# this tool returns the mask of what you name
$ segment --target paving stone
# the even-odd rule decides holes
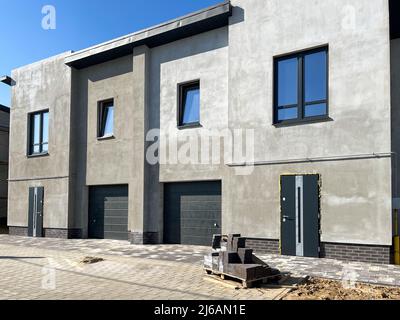
[[[257,289],[237,290],[206,282],[202,268],[203,255],[210,250],[206,247],[161,245],[151,246],[134,246],[125,241],[105,240],[77,240],[25,238],[0,235],[0,269],[4,271],[2,275],[2,284],[0,290],[0,299],[125,299],[129,300],[146,299],[225,299],[229,300],[244,299],[273,299],[283,292],[279,290],[268,290],[264,293]],[[358,263],[348,263],[330,259],[318,259],[269,255],[263,255],[259,257],[273,267],[300,277],[308,275],[340,280],[350,272],[354,273],[358,281],[400,286],[400,267]],[[43,270],[54,270],[55,290],[45,290],[41,288],[45,274]],[[78,263],[86,256],[102,257],[105,261],[90,265],[82,265]]]

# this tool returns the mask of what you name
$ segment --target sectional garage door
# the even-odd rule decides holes
[[[165,184],[164,193],[164,243],[175,244],[204,245],[210,247],[212,240],[212,234],[221,234],[221,181],[216,182],[201,182],[179,183]]]
[[[105,239],[128,240],[128,186],[124,185],[119,186],[112,186],[90,187],[89,194],[89,238],[101,239]]]

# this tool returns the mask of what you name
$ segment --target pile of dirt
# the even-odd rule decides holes
[[[86,257],[81,260],[82,265],[83,264],[92,264],[104,261],[104,259],[103,258],[93,257]]]
[[[341,282],[329,280],[311,278],[300,285],[283,298],[283,300],[400,300],[400,287],[388,287],[357,283],[352,288],[345,288]]]

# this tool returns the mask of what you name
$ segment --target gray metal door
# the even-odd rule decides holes
[[[281,250],[283,255],[287,255],[311,257],[319,257],[319,182],[319,175],[298,175],[296,176],[281,176]]]
[[[29,189],[29,202],[28,225],[28,236],[33,237],[43,237],[43,209],[44,191],[44,187],[33,187]]]
[[[102,239],[128,240],[129,236],[128,231],[128,186],[125,185],[121,186],[111,186],[91,187],[89,191],[89,238]]]
[[[221,234],[221,182],[214,182],[199,182],[166,184],[164,190],[164,243],[175,244],[203,245],[210,246],[212,242],[212,238],[213,234]]]
[[[284,255],[289,255],[296,256],[296,221],[295,180],[294,176],[282,176],[281,179],[281,245],[281,253]]]

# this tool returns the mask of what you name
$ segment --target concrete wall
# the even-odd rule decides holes
[[[0,220],[4,220],[7,216],[7,202],[8,186],[7,182],[8,176],[8,167],[9,133],[5,130],[8,130],[9,124],[9,117],[10,117],[9,113],[0,110]]]
[[[187,164],[173,162],[169,147],[176,145],[175,150],[179,150],[184,145],[193,145],[194,138],[200,143],[201,139],[208,136],[210,130],[219,130],[228,128],[228,31],[226,27],[211,31],[151,49],[150,81],[150,89],[147,119],[149,129],[160,128],[161,141],[159,153],[161,160],[161,165],[147,166],[146,192],[149,196],[147,202],[146,211],[147,224],[150,231],[157,229],[160,234],[160,240],[163,236],[163,186],[160,182],[194,181],[222,179],[224,169],[223,162],[215,165],[194,163],[189,160]],[[200,80],[200,116],[201,128],[178,130],[177,125],[178,99],[178,84],[193,80]],[[201,153],[201,148],[193,153],[195,158],[200,159]],[[191,158],[189,154],[184,158]],[[147,146],[153,144],[149,142]]]
[[[69,52],[12,71],[12,77],[17,83],[12,89],[12,108],[11,113],[9,183],[9,213],[8,226],[26,227],[28,219],[28,195],[29,187],[38,186],[44,186],[45,190],[44,201],[44,228],[68,228],[69,192],[70,118],[71,92],[71,69],[64,65],[64,59]],[[39,110],[49,109],[49,156],[30,158],[27,155],[28,133],[28,114]]]
[[[264,161],[379,153],[391,152],[390,111],[390,86],[388,2],[381,0],[366,3],[362,0],[339,2],[335,0],[320,1],[306,0],[233,0],[234,12],[229,30],[229,128],[249,128],[255,130],[255,161]],[[232,170],[224,184],[224,231],[242,232],[247,235],[278,239],[280,235],[279,188],[279,175],[287,173],[319,173],[322,177],[322,241],[391,245],[391,171],[390,158],[383,159],[331,162],[286,166],[269,166],[257,167],[253,176],[237,177]],[[272,125],[273,95],[273,57],[322,45],[329,45],[329,114],[331,121],[327,122],[278,128]],[[251,226],[244,226],[247,220]]]
[[[182,150],[182,146],[186,144],[193,145],[193,138],[200,142],[201,137],[207,136],[209,130],[223,130],[228,128],[228,28],[221,28],[197,36],[174,42],[164,46],[152,49],[151,81],[150,110],[155,112],[159,109],[160,117],[159,124],[162,138],[168,136],[168,147],[175,144],[178,150]],[[223,173],[223,163],[211,166],[211,163],[199,164],[188,161],[187,165],[180,163],[175,165],[169,161],[165,164],[165,155],[170,155],[162,143],[160,152],[162,163],[160,167],[160,181],[165,182],[200,180],[211,180],[222,179]],[[179,130],[177,126],[178,98],[178,84],[200,79],[200,120],[202,127],[198,128]],[[200,160],[201,148],[199,147],[198,152],[194,152],[194,158]]]
[[[251,175],[241,176],[235,175],[233,169],[229,176],[224,180],[223,194],[228,196],[225,200],[225,209],[223,213],[223,233],[234,233],[239,232],[247,236],[271,239],[280,239],[280,176],[284,174],[319,174],[321,179],[321,241],[358,244],[391,245],[391,204],[390,200],[391,188],[391,164],[389,159],[370,159],[368,160],[336,161],[316,163],[261,166],[257,166]]]
[[[123,58],[88,68],[79,72],[80,88],[88,90],[82,90],[81,101],[80,107],[87,108],[87,148],[86,171],[86,179],[87,185],[120,184],[125,184],[129,182],[129,172],[131,171],[133,151],[132,147],[133,139],[133,129],[135,125],[133,118],[134,106],[132,101],[133,93],[132,58],[130,55]],[[114,139],[101,140],[97,138],[98,122],[98,102],[113,98],[114,100]],[[83,99],[88,100],[85,105]]]
[[[308,157],[330,156],[390,151],[390,69],[389,65],[390,53],[388,11],[388,4],[386,0],[376,0],[365,5],[364,0],[342,1],[329,0],[317,3],[312,0],[233,0],[232,4],[238,6],[233,15],[245,16],[243,22],[231,24],[229,31],[229,103],[230,107],[229,120],[230,127],[245,127],[257,129],[256,150],[256,160],[294,159]],[[273,82],[273,57],[326,44],[329,44],[329,114],[331,122],[284,128],[276,128],[272,126]],[[354,29],[346,23],[345,16],[354,13]],[[374,55],[365,54],[374,49]]]
[[[151,60],[151,56],[150,49],[145,46],[134,48],[133,55],[133,72],[134,76],[132,86],[134,92],[132,101],[133,105],[133,115],[132,119],[133,125],[133,139],[131,147],[133,151],[132,166],[132,181],[129,193],[129,203],[130,209],[129,230],[136,235],[136,240],[140,243],[143,239],[143,232],[159,232],[158,225],[150,226],[148,222],[152,220],[153,216],[157,216],[157,212],[147,212],[148,200],[153,192],[155,195],[158,191],[156,184],[154,188],[148,187],[147,191],[145,186],[153,184],[149,180],[147,173],[149,169],[145,159],[145,137],[149,127],[149,123],[148,118],[151,114],[146,109],[149,102],[149,71]]]
[[[19,227],[28,227],[29,192],[29,187],[44,187],[44,205],[43,226],[46,230],[47,228],[56,229],[67,229],[68,227],[69,190],[69,182],[67,178],[63,179],[53,179],[47,180],[41,179],[29,181],[22,181],[16,182],[10,181],[9,186],[9,194],[8,201],[9,205],[8,222],[8,226]]]
[[[73,70],[73,120],[71,125],[74,129],[72,150],[71,167],[74,178],[72,184],[74,198],[73,223],[74,227],[83,229],[83,233],[87,236],[88,214],[88,193],[87,186],[128,184],[132,183],[132,179],[134,128],[135,124],[134,117],[133,90],[133,63],[132,56],[128,56],[81,70]],[[99,140],[97,136],[98,124],[98,102],[114,98],[114,138]]]
[[[159,232],[159,226],[147,221],[158,214],[145,214],[145,207],[154,208],[154,201],[149,200],[157,190],[158,180],[150,180],[147,194],[144,192],[147,172],[157,168],[148,168],[145,162],[145,133],[148,127],[147,115],[145,107],[148,103],[148,70],[150,62],[150,50],[145,47],[135,48],[132,55],[74,72],[73,101],[73,120],[75,146],[71,146],[73,155],[71,163],[74,179],[72,183],[74,198],[73,222],[74,227],[83,229],[83,235],[87,237],[88,219],[88,186],[128,184],[129,188],[128,228],[132,233]],[[114,137],[110,139],[97,139],[98,102],[114,98]]]

